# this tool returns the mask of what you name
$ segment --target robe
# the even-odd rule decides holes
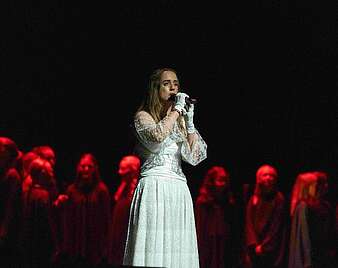
[[[238,260],[239,240],[238,217],[236,209],[237,207],[235,202],[230,202],[230,199],[225,196],[223,202],[203,200],[202,198],[197,199],[195,206],[196,227],[198,243],[200,266],[202,268],[221,268],[234,266]]]
[[[52,199],[49,191],[38,185],[32,185],[30,189],[24,197],[23,203],[24,207],[23,214],[23,229],[22,233],[23,237],[23,251],[24,258],[23,267],[34,268],[51,267],[52,263],[52,259],[56,248],[56,227],[52,210]]]
[[[287,212],[285,202],[285,198],[281,192],[279,192],[268,198],[264,198],[260,197],[257,204],[253,204],[253,195],[250,199],[247,205],[245,223],[246,248],[251,260],[253,267],[285,267],[283,265],[285,254],[285,248],[287,235],[286,230],[286,218]],[[257,245],[261,245],[264,253],[262,256],[257,256],[254,252],[254,250]]]
[[[86,191],[82,190],[74,183],[68,187],[65,194],[67,194],[69,198],[66,203],[64,209],[64,216],[63,231],[64,237],[62,243],[62,253],[66,255],[73,260],[80,259],[94,266],[98,265],[102,262],[107,261],[108,255],[108,246],[111,222],[110,195],[108,188],[103,181],[100,181],[91,188]]]
[[[19,241],[19,235],[21,227],[22,217],[21,185],[21,178],[19,174],[16,169],[12,168],[0,175],[0,267],[7,267],[9,262],[12,266],[19,262],[20,256],[18,255],[20,251]]]

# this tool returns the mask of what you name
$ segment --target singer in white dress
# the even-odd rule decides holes
[[[175,70],[167,68],[163,68],[154,71],[150,78],[147,94],[134,118],[134,127],[137,140],[136,151],[141,160],[141,170],[139,182],[133,196],[130,212],[129,224],[123,264],[129,266],[146,267],[199,268],[199,262],[193,204],[186,178],[181,167],[181,160],[195,166],[207,157],[207,145],[195,127],[193,122],[194,104],[187,105],[186,100],[190,96],[179,91],[179,83]],[[173,102],[171,96],[176,95]]]

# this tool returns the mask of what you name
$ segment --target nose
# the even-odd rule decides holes
[[[173,92],[177,91],[177,86],[173,85],[172,83],[170,86],[170,91],[174,91]]]
[[[273,180],[273,176],[269,175],[266,175],[262,177],[262,181],[269,182]]]
[[[266,175],[266,180],[270,181],[274,178],[270,175],[268,175],[267,177]]]
[[[170,90],[177,90],[178,89],[178,85],[176,83],[172,82],[170,82]]]

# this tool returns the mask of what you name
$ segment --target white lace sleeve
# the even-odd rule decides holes
[[[203,139],[200,134],[196,128],[196,137],[191,146],[189,144],[187,140],[184,141],[182,145],[181,152],[183,161],[184,161],[194,166],[198,164],[202,161],[207,158],[207,145]]]
[[[169,116],[167,116],[157,123],[155,121],[150,114],[144,111],[140,111],[135,115],[134,122],[136,132],[139,139],[146,148],[151,151],[155,152],[159,149],[160,143],[164,141],[170,134],[172,130],[174,122]]]

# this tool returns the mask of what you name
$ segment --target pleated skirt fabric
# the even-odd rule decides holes
[[[190,192],[186,181],[175,178],[175,176],[171,176],[160,174],[143,177],[139,182],[134,194],[131,206],[127,238],[124,257],[124,265],[146,267],[191,268],[195,268],[199,267],[198,251],[194,215],[193,204]]]

